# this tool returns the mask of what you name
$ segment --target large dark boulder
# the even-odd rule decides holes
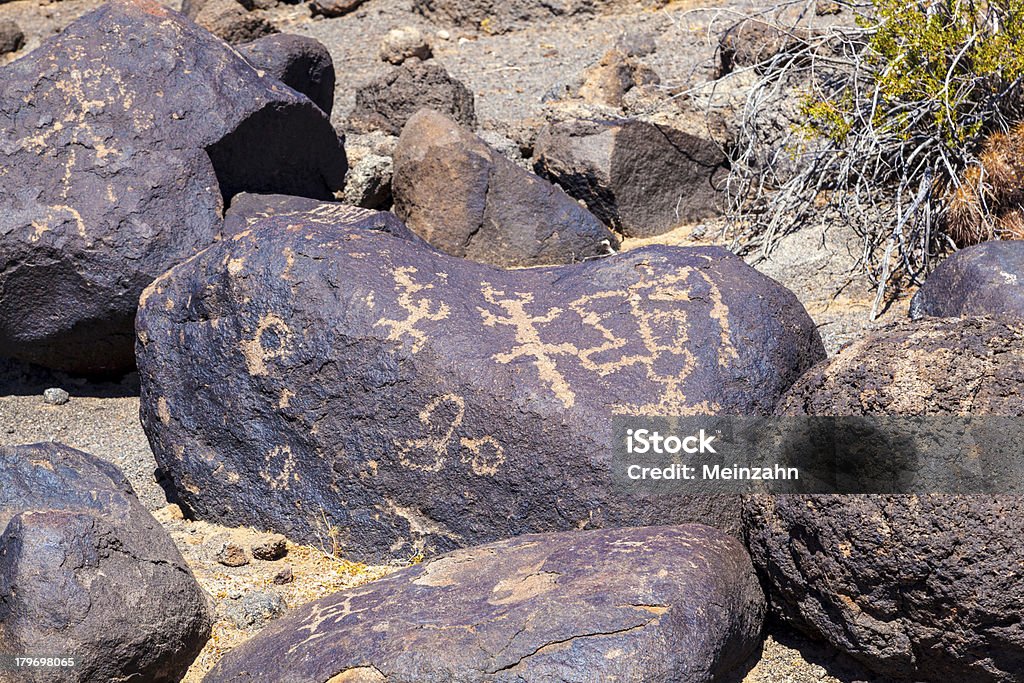
[[[326,681],[387,681],[391,683],[420,683],[424,681],[486,681],[490,682],[559,681],[578,683],[614,680],[663,683],[720,681],[759,644],[765,601],[744,549],[738,542],[706,526],[693,525],[535,535],[456,552],[397,572],[368,586],[343,591],[300,608],[227,655],[206,679],[210,683],[259,679],[315,683]]]
[[[450,549],[530,532],[699,520],[736,530],[738,501],[726,497],[630,496],[611,483],[611,445],[615,415],[770,412],[781,393],[824,352],[814,326],[793,295],[722,249],[652,247],[570,267],[500,270],[454,257],[366,227],[370,219],[348,223],[310,215],[271,217],[201,253],[156,281],[143,295],[137,327],[143,422],[161,469],[171,477],[184,504],[201,518],[275,530],[294,539],[315,542],[333,529],[352,557],[377,558]]]
[[[755,565],[763,576],[774,610],[782,619],[854,656],[873,670],[894,680],[1019,681],[1024,667],[1024,629],[1018,616],[1024,611],[1024,553],[1018,540],[1024,532],[1024,506],[1019,498],[1000,495],[922,495],[750,496],[743,506],[747,540]],[[1017,325],[983,319],[932,319],[874,332],[807,374],[780,403],[779,413],[795,415],[912,416],[1024,415],[1024,335]]]
[[[474,95],[463,83],[454,78],[440,65],[433,61],[409,60],[385,74],[357,88],[355,95],[355,103],[349,118],[349,127],[358,132],[382,131],[392,135],[398,135],[411,117],[424,107],[442,113],[464,126],[472,128],[476,126]]]
[[[325,114],[306,98],[268,77],[263,77],[228,46],[174,12],[150,0],[114,1],[78,20],[30,54],[0,70],[0,252],[0,355],[79,373],[115,372],[133,367],[133,321],[139,295],[148,283],[176,262],[211,244],[219,230],[224,199],[240,191],[277,192],[327,198],[343,185],[346,164],[343,150]]]
[[[394,154],[393,196],[395,213],[415,232],[430,244],[446,253],[497,266],[506,267],[571,263],[609,254],[620,244],[616,236],[595,217],[556,186],[524,170],[446,116],[425,109],[416,114],[405,126]]]
[[[138,501],[119,470],[95,457],[56,443],[0,448],[0,652],[10,656],[75,656],[75,666],[67,669],[49,669],[50,680],[92,682],[139,680],[158,682],[179,681],[208,638],[212,626],[205,596],[168,535]]]
[[[253,66],[297,91],[305,95],[326,113],[330,114],[333,108],[336,76],[332,57],[326,47],[314,38],[292,34],[274,34],[240,45],[237,49]]]
[[[950,317],[991,315],[1024,318],[1024,241],[990,241],[960,250],[948,258],[930,275],[911,301],[910,316],[915,319],[925,316]]]
[[[718,143],[674,129],[638,120],[600,121],[575,120],[553,124],[541,132],[535,144],[535,168],[539,174],[560,185],[570,195],[585,202],[590,211],[604,222],[628,236],[645,237],[660,234],[680,225],[716,216],[725,207],[721,183],[724,179],[726,159]]]

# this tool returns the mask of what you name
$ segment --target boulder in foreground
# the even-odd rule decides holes
[[[617,237],[594,216],[556,186],[520,168],[480,139],[437,111],[423,110],[414,115],[405,126],[394,154],[394,173],[392,185],[396,214],[415,232],[430,244],[448,254],[502,267],[564,264],[608,255],[620,244]]]
[[[55,680],[83,682],[141,680],[159,682],[179,681],[210,635],[211,623],[205,596],[168,535],[140,504],[122,474],[111,465],[92,456],[56,443],[0,448],[0,651],[7,655],[36,656],[74,655],[75,667],[57,671]]]
[[[346,164],[343,150],[326,115],[307,99],[270,77],[261,77],[237,52],[175,12],[148,0],[113,1],[77,20],[30,54],[0,70],[0,168],[18,170],[0,174],[0,289],[0,355],[76,373],[115,373],[133,367],[133,321],[139,295],[148,283],[172,265],[212,243],[220,229],[223,200],[240,191],[279,192],[326,198],[343,186]]]
[[[227,655],[205,680],[210,683],[258,679],[318,683],[329,680],[416,683],[424,681],[546,681],[591,682],[615,680],[657,683],[713,683],[744,661],[758,643],[766,604],[745,551],[737,541],[703,525],[534,535],[456,552],[403,570],[367,586],[343,591],[298,609]]]
[[[348,554],[361,559],[403,556],[467,546],[530,532],[704,521],[735,532],[739,501],[727,496],[630,496],[612,483],[610,445],[615,415],[712,413],[767,414],[787,387],[824,353],[814,325],[793,295],[722,249],[651,247],[573,266],[505,271],[446,255],[413,242],[366,228],[373,219],[350,221],[298,215],[269,217],[170,271],[145,292],[137,321],[143,422],[161,469],[171,477],[183,502],[201,518],[268,529],[308,543],[333,532]]]
[[[990,241],[958,251],[941,264],[928,278],[912,299],[910,309],[911,317],[915,319],[925,316],[946,317],[981,316],[985,315],[1016,318],[1024,318],[1024,241]]]

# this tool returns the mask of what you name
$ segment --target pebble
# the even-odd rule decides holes
[[[272,582],[276,585],[282,585],[290,583],[294,581],[294,576],[292,567],[290,564],[286,564],[278,570],[272,579]]]
[[[270,561],[278,560],[284,557],[287,553],[286,538],[279,534],[261,534],[258,538],[251,543],[250,547],[253,558],[261,560]]]
[[[44,402],[51,405],[63,405],[68,403],[70,399],[69,393],[63,389],[51,387],[45,390],[43,394]]]
[[[248,564],[249,560],[244,548],[233,541],[229,541],[224,543],[220,550],[217,553],[216,558],[219,563],[225,566],[234,567],[242,566]]]

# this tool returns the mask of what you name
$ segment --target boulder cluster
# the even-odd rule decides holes
[[[769,613],[893,680],[1019,681],[1024,666],[1023,509],[1017,497],[647,495],[615,486],[609,449],[616,417],[715,415],[1024,415],[1024,252],[1013,242],[964,249],[937,270],[915,297],[910,320],[875,331],[828,359],[814,322],[792,292],[719,247],[623,246],[720,213],[726,158],[717,144],[685,131],[635,119],[554,121],[540,132],[526,168],[476,132],[474,94],[436,62],[422,35],[410,28],[389,33],[379,55],[394,69],[356,91],[348,128],[363,136],[351,159],[331,120],[337,68],[326,48],[313,39],[279,33],[252,7],[230,0],[187,0],[180,14],[152,0],[112,0],[0,71],[0,355],[82,375],[114,375],[137,368],[141,381],[141,420],[162,473],[189,516],[233,526],[251,526],[306,543],[330,536],[353,559],[379,562],[421,555],[426,561],[290,611],[220,662],[207,681],[721,681],[757,652]],[[97,457],[51,443],[0,448],[0,653],[75,653],[68,681],[179,681],[212,632],[208,601],[166,532],[143,508],[121,473]],[[590,14],[610,3],[594,0],[547,3],[414,1],[418,13],[455,26],[492,16],[496,33],[547,14]],[[281,553],[285,538],[273,535],[264,548],[223,548],[224,566]],[[603,59],[591,86],[649,47],[633,47]],[[352,11],[360,2],[313,0],[326,17]]]

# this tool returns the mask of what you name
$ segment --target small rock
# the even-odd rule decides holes
[[[217,562],[225,566],[234,567],[242,566],[248,564],[249,560],[244,548],[234,541],[225,541],[216,555]]]
[[[24,34],[20,28],[15,22],[8,20],[2,20],[0,23],[0,54],[4,54],[14,52],[20,49],[24,46],[25,40]]]
[[[163,522],[168,521],[180,521],[184,520],[184,515],[179,505],[171,503],[153,512],[153,516],[159,521]]]
[[[355,95],[355,105],[349,120],[349,126],[359,133],[379,130],[397,136],[409,119],[417,112],[425,108],[435,110],[452,118],[462,125],[472,128],[476,125],[474,95],[464,84],[450,76],[444,68],[432,61],[426,62],[410,60],[379,78],[358,88]]]
[[[70,398],[69,393],[63,389],[59,388],[49,388],[44,391],[43,396],[44,402],[51,405],[63,405],[69,402]]]
[[[272,582],[276,585],[282,585],[290,583],[294,581],[293,569],[291,564],[284,564],[275,574],[272,579]]]
[[[390,30],[382,41],[379,50],[379,56],[381,60],[398,66],[410,58],[417,58],[424,61],[432,56],[432,50],[424,35],[417,27],[403,27]]]
[[[522,169],[450,119],[435,112],[425,110],[415,114],[403,131],[394,157],[395,170],[393,184],[396,214],[414,231],[436,248],[452,255],[502,267],[528,266],[578,262],[589,258],[607,255],[619,240],[604,224],[554,185]]]
[[[393,162],[391,156],[382,156],[370,153],[357,157],[354,153],[350,158],[350,166],[344,193],[344,201],[350,205],[368,209],[388,209],[392,202],[392,192]]]
[[[451,36],[450,32],[446,30],[442,29],[436,32],[438,38],[445,41],[450,40]]]
[[[275,592],[269,591],[259,591],[247,594],[236,602],[229,605],[226,610],[227,617],[239,628],[248,630],[260,628],[268,622],[281,616],[286,611],[287,606],[283,598]]]
[[[617,49],[629,57],[639,58],[652,54],[657,51],[657,46],[655,36],[650,33],[637,31],[627,33],[620,37],[616,44]]]
[[[624,95],[636,86],[658,84],[661,80],[654,71],[619,49],[614,49],[607,52],[598,63],[585,71],[578,94],[580,98],[593,104],[622,107]]]
[[[284,557],[287,553],[287,543],[285,537],[279,534],[261,534],[251,545],[250,547],[253,558],[261,560],[270,561],[278,560]]]
[[[310,7],[314,15],[326,17],[336,17],[345,15],[353,11],[365,2],[365,0],[312,0]]]

